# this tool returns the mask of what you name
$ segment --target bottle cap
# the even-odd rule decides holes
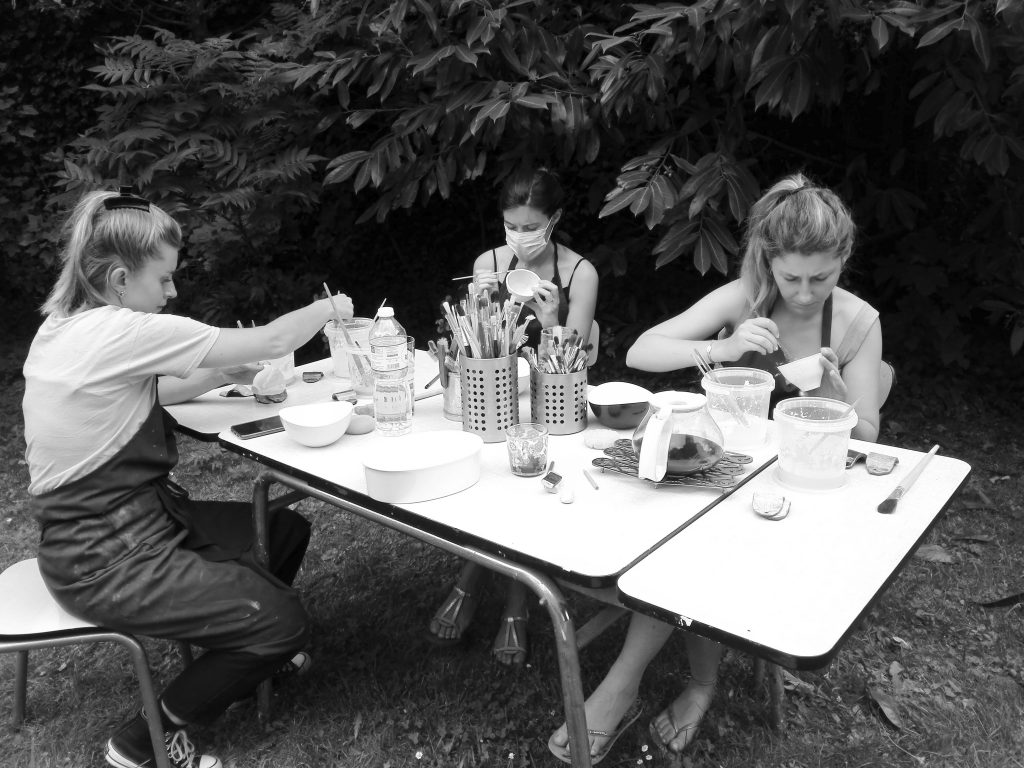
[[[377,317],[394,317],[394,309],[389,306],[383,306],[378,310]]]

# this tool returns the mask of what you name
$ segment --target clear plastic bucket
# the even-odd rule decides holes
[[[707,398],[707,407],[722,432],[726,450],[741,451],[759,447],[765,443],[767,433],[770,397],[774,387],[774,377],[764,370],[741,367],[715,369],[716,382],[705,376],[701,383]]]
[[[780,482],[800,490],[826,490],[841,487],[845,481],[847,451],[852,428],[858,423],[858,417],[855,411],[843,416],[848,407],[848,403],[828,398],[801,397],[782,400],[774,409],[779,453],[777,476]]]
[[[344,334],[333,319],[324,326],[324,332],[328,340],[335,378],[351,379],[352,388],[359,394],[371,394],[373,390],[373,379],[370,364],[370,348],[368,338],[370,329],[373,323],[371,318],[357,317],[341,321],[353,344],[346,343]]]

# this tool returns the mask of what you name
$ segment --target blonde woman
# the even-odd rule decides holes
[[[695,365],[692,353],[697,348],[714,363],[761,368],[776,374],[778,363],[822,352],[823,384],[811,393],[857,403],[858,423],[852,432],[855,438],[872,441],[879,435],[879,408],[887,390],[882,384],[882,339],[877,310],[837,285],[854,247],[855,227],[849,212],[836,194],[796,173],[777,182],[754,204],[749,215],[739,278],[713,291],[685,311],[643,333],[627,353],[627,364],[640,370],[666,372]],[[602,760],[621,733],[639,716],[637,701],[642,674],[675,629],[670,625],[634,613],[621,652],[602,681],[586,702],[586,720],[591,729],[592,762]],[[713,697],[721,653],[718,643],[686,632],[691,677],[686,689],[648,725],[654,744],[676,755],[691,743]],[[561,761],[570,762],[567,731],[563,724],[549,739],[549,748]],[[777,374],[774,400],[798,393]]]
[[[46,316],[33,341],[24,368],[26,383],[23,407],[33,513],[42,526],[38,560],[45,582],[59,603],[73,614],[111,629],[189,642],[207,650],[167,685],[160,698],[167,759],[177,768],[221,768],[218,758],[200,753],[185,732],[188,725],[210,723],[233,702],[248,695],[264,678],[279,671],[299,672],[309,665],[307,616],[291,583],[301,563],[309,536],[309,523],[289,509],[272,517],[269,568],[259,567],[251,556],[251,506],[244,503],[194,501],[168,477],[177,460],[172,421],[160,404],[184,400],[233,379],[252,380],[251,361],[282,356],[311,338],[333,314],[326,298],[255,329],[221,329],[163,311],[174,297],[181,229],[164,211],[144,199],[126,193],[92,192],[83,197],[67,220],[60,275],[43,309]],[[120,768],[154,764],[147,719],[140,713],[119,728],[106,744],[105,761]],[[353,314],[349,298],[335,297],[342,313]]]

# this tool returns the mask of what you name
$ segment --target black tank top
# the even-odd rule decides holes
[[[784,377],[778,370],[778,366],[790,362],[781,348],[770,354],[748,351],[730,366],[735,367],[742,367],[755,368],[769,372],[775,377],[775,387],[770,400],[772,409],[779,400],[795,396],[800,391]],[[821,332],[821,347],[831,347],[831,339],[833,300],[831,293],[823,305]]]
[[[553,256],[553,274],[552,283],[557,287],[559,299],[558,318],[559,325],[565,325],[568,316],[569,302],[572,281],[576,270],[583,261],[582,256],[575,264],[567,284],[563,289],[558,268],[558,242],[553,242],[554,247]],[[536,349],[540,341],[541,325],[535,314],[527,327],[527,337],[526,344]],[[507,287],[503,281],[499,281],[498,294],[498,300],[503,302],[510,297]],[[518,262],[518,256],[514,253],[507,269],[510,271],[517,268]],[[495,272],[498,272],[496,249],[491,249]],[[530,303],[524,306],[523,315],[533,309]]]

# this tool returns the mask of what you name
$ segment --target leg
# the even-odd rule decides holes
[[[723,648],[715,642],[691,633],[686,633],[686,642],[691,674],[690,683],[680,696],[651,722],[651,732],[657,743],[677,754],[686,748],[696,735],[698,727],[712,700]]]
[[[586,718],[589,730],[613,734],[637,697],[642,676],[647,667],[673,632],[672,626],[639,614],[633,613],[622,650],[604,678],[585,703]],[[568,735],[564,723],[549,739],[549,748],[562,759],[566,759],[560,753],[567,753]],[[591,755],[601,754],[612,737],[591,735]]]
[[[498,661],[507,666],[521,666],[525,661],[527,653],[526,626],[528,616],[527,591],[523,584],[513,579],[507,579],[506,584],[506,601],[500,626],[493,645],[493,652]]]
[[[482,578],[485,569],[481,565],[467,561],[463,565],[455,585],[443,604],[437,609],[429,625],[430,637],[441,644],[451,644],[460,640],[473,618],[479,601],[479,591],[482,586]]]

